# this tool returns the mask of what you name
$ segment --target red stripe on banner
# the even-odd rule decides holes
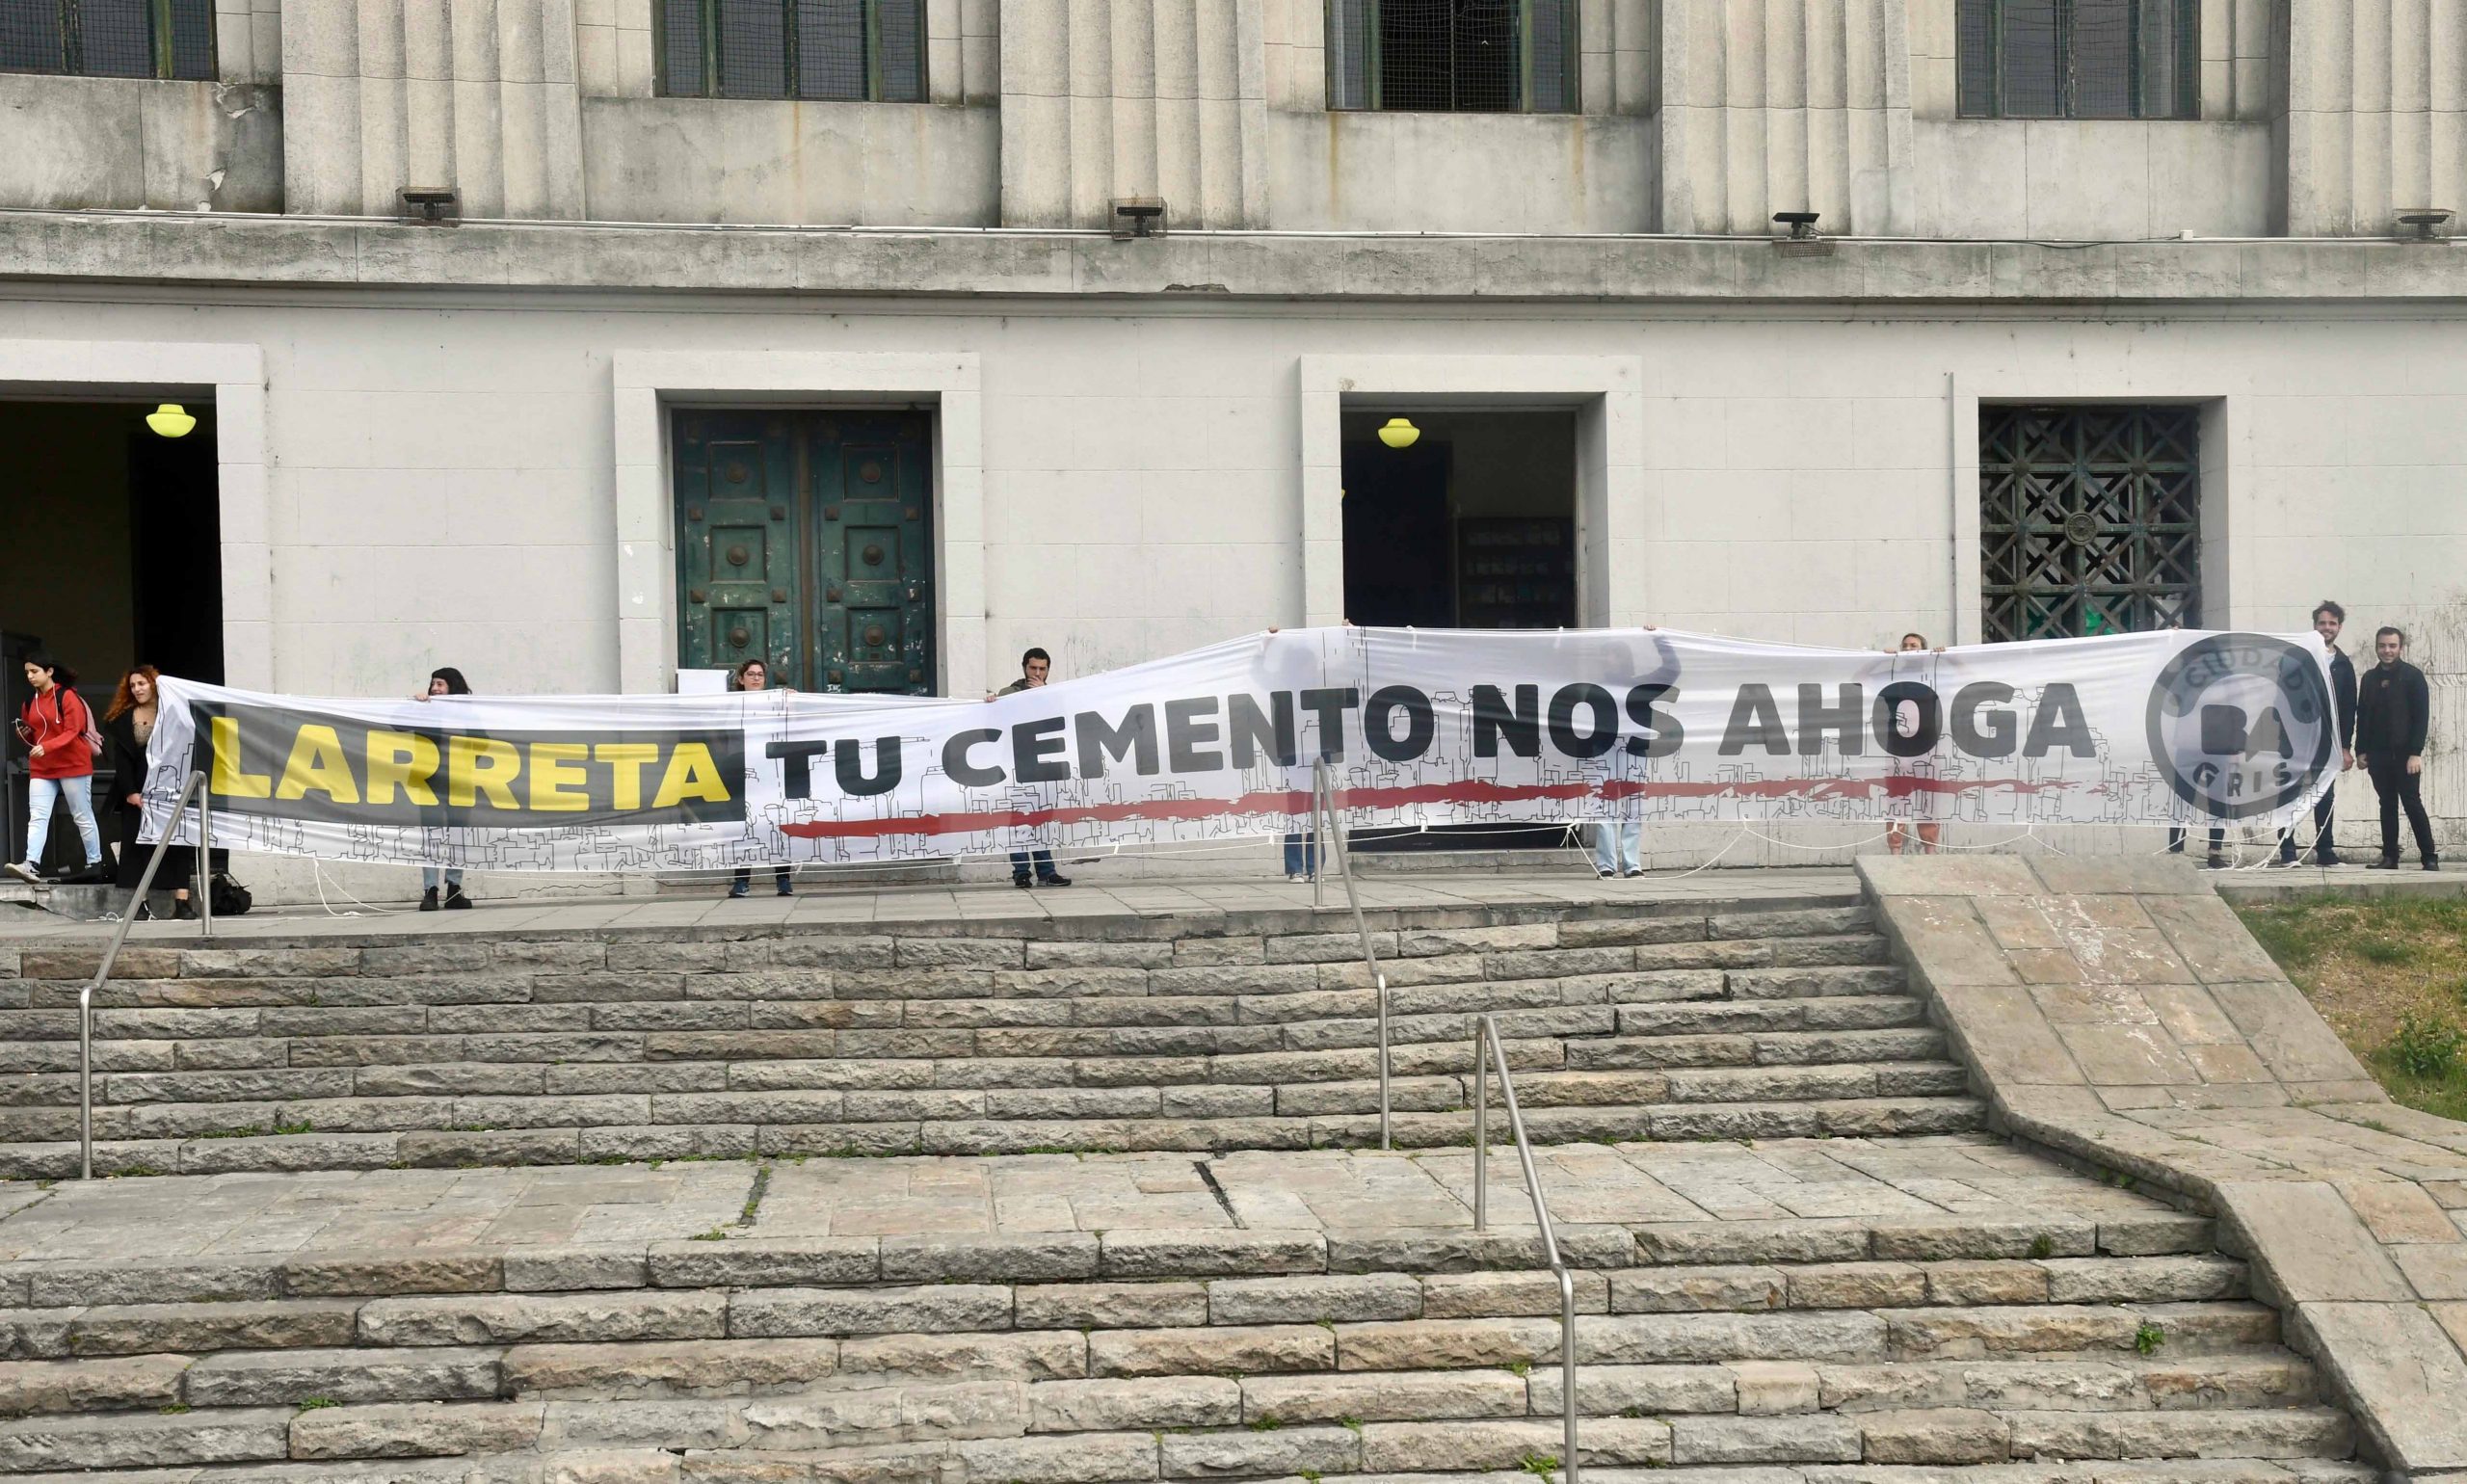
[[[2072,786],[2069,782],[1999,780],[1965,782],[1906,776],[1872,780],[1801,780],[1715,782],[1642,782],[1611,780],[1597,790],[1584,783],[1508,785],[1473,781],[1436,784],[1340,789],[1338,808],[1390,808],[1436,804],[1499,804],[1539,800],[1575,801],[1597,796],[1608,802],[1633,797],[1704,797],[1726,794],[1773,799],[1797,798],[1813,801],[1852,797],[1881,789],[1894,798],[1921,793],[1956,794],[2002,789],[2033,794]],[[844,838],[959,834],[995,828],[1142,819],[1182,821],[1261,814],[1304,815],[1312,807],[1308,790],[1262,790],[1232,800],[1168,799],[1013,810],[990,810],[858,821],[822,820],[781,825],[782,834],[797,838]]]

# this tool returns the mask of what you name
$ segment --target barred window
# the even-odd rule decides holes
[[[2198,0],[1959,0],[1957,38],[1959,112],[1963,117],[2019,119],[2188,119],[2198,117]]]
[[[660,91],[668,95],[743,98],[915,102],[925,98],[923,0],[660,0]]]
[[[210,80],[215,76],[212,0],[0,0],[0,71],[143,78]]]
[[[2199,409],[2183,405],[2035,407],[1983,406],[1979,410],[1983,634],[1991,642],[2143,631],[2199,623],[2200,500]]]
[[[1329,106],[1340,110],[1529,112],[1574,112],[1577,107],[1577,0],[1328,0]]]

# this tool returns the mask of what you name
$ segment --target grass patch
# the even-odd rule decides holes
[[[2134,1347],[2137,1354],[2146,1357],[2154,1355],[2164,1342],[2165,1336],[2162,1328],[2155,1322],[2145,1319],[2139,1323],[2134,1340]]]
[[[2238,908],[2240,916],[2335,1031],[2398,1102],[2451,1119],[2467,1119],[2467,899],[2319,899]]]

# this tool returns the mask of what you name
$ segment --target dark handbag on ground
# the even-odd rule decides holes
[[[208,888],[211,913],[218,918],[245,914],[251,910],[253,900],[251,890],[225,872],[214,872],[210,878]]]

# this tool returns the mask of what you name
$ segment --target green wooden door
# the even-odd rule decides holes
[[[933,647],[935,609],[931,572],[929,424],[925,413],[863,413],[819,414],[810,425],[807,464],[813,513],[812,620],[819,688],[833,691],[931,694],[935,676]]]
[[[801,630],[797,506],[800,490],[789,417],[780,413],[687,410],[678,411],[673,431],[675,496],[678,520],[679,661],[682,668],[728,668],[752,657],[763,657],[783,683],[797,684],[808,638]]]
[[[758,655],[770,664],[775,683],[809,690],[931,694],[935,683],[929,418],[924,413],[691,409],[677,411],[673,431],[681,668],[726,668]]]

